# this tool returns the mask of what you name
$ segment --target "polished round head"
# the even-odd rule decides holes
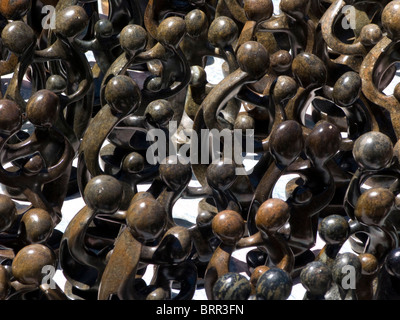
[[[84,199],[87,206],[91,209],[97,212],[112,214],[116,212],[119,208],[123,197],[123,189],[121,183],[115,178],[111,176],[107,175],[100,175],[91,179],[86,186],[84,190]]]
[[[145,199],[154,199],[154,197],[150,192],[144,191],[140,191],[135,194],[131,200],[130,204],[132,204],[137,201],[139,201]]]
[[[168,300],[169,296],[168,295],[168,291],[161,287],[160,287],[158,288],[157,288],[151,292],[146,296],[146,300],[154,300],[158,301],[163,300]]]
[[[189,256],[192,252],[192,240],[190,232],[188,228],[181,226],[174,226],[167,230],[162,239],[158,247],[153,256],[155,263],[159,262],[171,264],[178,264],[186,261]]]
[[[374,24],[366,24],[361,30],[360,35],[359,37],[360,41],[364,46],[369,47],[376,45],[382,38],[383,36],[382,31],[378,25]]]
[[[27,103],[26,110],[26,114],[28,119],[34,126],[41,127],[52,127],[56,123],[58,116],[58,111],[59,99],[57,95],[53,92],[47,89],[43,89],[38,91],[31,96]]]
[[[296,121],[292,120],[286,120],[278,125],[271,133],[269,141],[269,148],[270,152],[278,165],[287,166],[297,159],[304,147],[304,142],[302,128],[300,124]]]
[[[303,286],[307,291],[314,295],[319,296],[323,296],[328,291],[331,286],[332,280],[332,276],[331,271],[329,267],[323,263],[319,261],[314,261],[307,264],[302,270],[300,274],[300,279]]]
[[[245,0],[243,9],[244,9],[246,17],[248,18],[248,20],[259,22],[269,19],[272,15],[274,10],[272,0]]]
[[[127,76],[123,75],[117,75],[108,81],[105,90],[105,99],[110,106],[114,112],[126,115],[135,111],[139,104],[141,100],[141,95],[140,90],[138,86],[134,80]]]
[[[204,31],[208,29],[208,20],[206,15],[203,11],[198,9],[195,9],[191,11],[185,16],[186,31],[188,35],[194,38],[200,36]]]
[[[237,26],[235,22],[230,18],[225,16],[221,16],[214,19],[210,25],[208,32],[208,39],[211,44],[216,47],[220,48],[224,48],[233,44],[233,42],[237,39],[239,31]]]
[[[237,51],[237,56],[236,54],[238,64],[241,70],[249,74],[252,78],[256,79],[260,78],[265,75],[268,70],[270,63],[269,53],[268,52],[263,45],[258,42],[254,41],[248,41],[241,45]]]
[[[162,89],[163,82],[161,77],[156,76],[152,76],[148,78],[147,78],[144,85],[145,88],[150,91],[156,92]]]
[[[146,195],[138,198],[134,201],[132,201],[126,213],[126,222],[132,235],[139,241],[144,243],[148,242],[152,242],[161,236],[166,226],[167,220],[167,215],[165,210],[158,201],[151,196]]]
[[[17,254],[13,260],[12,265],[12,273],[16,280],[23,284],[30,285],[34,285],[38,286],[41,284],[42,280],[46,273],[43,273],[43,268],[47,266],[56,267],[56,256],[54,252],[48,247],[41,244],[30,244],[30,245],[23,247]]]
[[[145,161],[144,157],[140,154],[136,152],[130,152],[124,159],[122,165],[123,170],[126,172],[134,174],[143,171],[145,165]]]
[[[365,275],[372,275],[377,273],[380,267],[378,260],[375,256],[369,253],[360,253],[358,257],[361,263],[362,270],[362,274]]]
[[[12,52],[19,56],[27,52],[28,49],[32,47],[36,44],[37,40],[36,36],[32,28],[23,21],[13,21],[6,25],[1,33],[2,44]]]
[[[234,245],[243,237],[245,230],[245,223],[243,219],[240,214],[235,211],[231,210],[223,210],[214,217],[212,221],[212,229],[214,233],[221,241],[227,245]]]
[[[283,75],[277,77],[276,83],[273,89],[273,95],[275,102],[276,103],[280,103],[284,100],[290,99],[290,98],[294,97],[297,91],[298,87],[297,82],[291,77]]]
[[[46,89],[51,91],[57,94],[60,93],[64,92],[67,88],[67,83],[64,77],[63,77],[59,75],[52,75],[47,79],[46,84]]]
[[[207,75],[205,71],[201,66],[198,66],[194,65],[196,66],[191,66],[191,76],[190,85],[194,87],[202,87],[206,85],[207,81]]]
[[[190,181],[192,177],[192,171],[190,163],[183,163],[183,160],[181,156],[173,155],[169,156],[160,164],[159,169],[160,176],[163,182],[172,190],[181,190],[187,186]]]
[[[213,296],[215,300],[246,300],[250,296],[251,290],[251,286],[249,280],[245,276],[234,272],[230,272],[225,274],[218,278],[213,287]]]
[[[278,73],[282,73],[288,71],[291,67],[292,61],[292,57],[290,53],[288,51],[284,50],[280,50],[270,55],[270,63],[271,67],[274,71]]]
[[[84,8],[76,5],[72,5],[67,7],[59,12],[57,12],[56,19],[56,32],[64,37],[74,37],[78,35],[85,30],[89,23],[89,19]]]
[[[326,243],[331,245],[342,244],[347,240],[350,234],[350,227],[347,221],[343,216],[337,215],[330,215],[324,218],[323,218],[318,227],[318,233],[322,240]]]
[[[32,2],[32,0],[4,0],[0,1],[0,14],[8,20],[18,20],[23,18],[28,12],[31,8]]]
[[[290,275],[285,271],[281,269],[277,268],[272,268],[267,271],[263,273],[257,282],[256,289],[256,294],[258,299],[267,300],[286,300],[290,296],[292,289],[293,283]]]
[[[236,172],[236,167],[233,161],[229,161],[225,159],[220,159],[210,164],[207,168],[206,174],[206,178],[208,183],[212,188],[221,190],[225,190],[232,186],[235,181],[237,177]]]
[[[161,21],[157,29],[157,40],[163,45],[171,46],[176,47],[181,41],[186,32],[186,26],[185,22],[182,18],[178,17],[169,17]]]
[[[147,32],[144,28],[139,25],[130,24],[126,26],[121,30],[120,35],[120,44],[123,49],[127,52],[136,52],[142,50],[144,50],[147,44]]]
[[[380,132],[372,131],[364,134],[357,139],[354,144],[353,149],[353,154],[354,158],[357,163],[362,169],[369,170],[380,170],[388,166],[392,160],[393,154],[393,145],[389,137]]]
[[[280,10],[290,16],[300,20],[304,19],[306,15],[307,15],[311,4],[311,0],[281,0],[280,3]]]
[[[0,232],[2,232],[7,230],[11,227],[17,216],[17,213],[15,204],[10,197],[6,196],[7,195],[0,194]]]
[[[387,271],[390,275],[400,279],[400,248],[395,248],[390,251],[386,256],[384,264]]]
[[[44,243],[50,237],[53,232],[54,227],[52,218],[50,214],[46,211],[42,209],[38,208],[33,208],[26,212],[21,219],[21,223],[19,231],[26,242],[30,244],[39,243]]]
[[[359,197],[354,211],[356,219],[361,222],[368,225],[375,225],[379,226],[382,225],[393,207],[395,202],[395,198],[393,193],[389,189],[381,188],[371,188],[366,191]]]
[[[264,232],[276,232],[289,220],[290,216],[290,209],[287,203],[281,199],[275,198],[270,198],[261,204],[256,214],[255,218],[255,222],[258,229]]]
[[[332,92],[334,102],[340,106],[344,107],[348,107],[354,104],[359,97],[361,91],[362,83],[360,75],[357,72],[350,71],[343,74],[336,82],[333,88],[333,94]]]
[[[108,38],[112,36],[113,32],[113,25],[111,21],[107,19],[101,19],[97,21],[94,27],[95,36],[101,38]]]
[[[16,132],[21,128],[22,122],[22,114],[20,109],[18,105],[14,101],[6,99],[0,99],[0,133],[8,136]]]
[[[300,84],[303,88],[307,88],[309,86],[317,87],[321,86],[325,84],[327,80],[327,73],[326,66],[320,58],[313,54],[304,52],[299,54],[293,59],[292,66],[292,71],[295,77]]]
[[[166,126],[170,120],[174,117],[174,111],[171,103],[167,100],[162,99],[158,99],[151,102],[147,106],[144,114],[148,122],[156,126]]]
[[[238,115],[235,120],[234,127],[235,130],[241,130],[243,135],[246,135],[246,130],[254,130],[255,128],[255,122],[254,118],[246,113],[244,113]]]
[[[305,151],[308,158],[314,162],[314,164],[324,164],[336,154],[339,150],[342,138],[340,131],[335,125],[325,121],[320,121],[322,122],[317,123],[311,132],[308,136],[305,141]]]
[[[341,287],[344,279],[346,281],[345,277],[348,277],[350,272],[355,276],[355,281],[357,282],[361,275],[362,268],[360,260],[356,254],[350,252],[346,252],[338,255],[334,261],[331,267],[332,275],[332,280]]]
[[[382,10],[381,19],[382,25],[385,31],[386,31],[389,38],[395,41],[399,39],[400,37],[400,1],[396,0],[388,3],[385,7],[383,11]]]

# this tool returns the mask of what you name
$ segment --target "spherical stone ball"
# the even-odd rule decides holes
[[[213,287],[213,295],[216,300],[246,300],[250,296],[251,290],[251,286],[249,280],[244,276],[238,273],[230,272],[218,278]]]
[[[307,264],[305,268],[301,271],[300,275],[300,279],[302,284],[306,289],[308,291],[312,294],[317,295],[323,295],[327,292],[331,285],[332,281],[332,276],[331,271],[329,267],[323,263],[319,261],[314,261],[308,264]]]
[[[281,269],[277,268],[271,268],[262,275],[257,282],[256,289],[256,294],[258,298],[266,300],[286,300],[290,296],[292,289],[293,283],[290,275],[285,271]]]
[[[41,244],[32,244],[22,248],[17,254],[13,260],[12,265],[12,273],[16,280],[24,284],[29,285],[40,285],[42,280],[45,275],[42,271],[45,266],[50,266],[55,268],[57,259],[55,253],[48,247]]]
[[[359,137],[355,142],[353,148],[353,155],[355,160],[360,167],[367,170],[379,170],[384,168],[389,164],[392,159],[393,155],[393,145],[389,137],[380,132],[372,131],[364,134]]]
[[[115,178],[109,175],[100,175],[91,179],[86,186],[84,190],[84,199],[87,206],[93,210],[103,213],[111,214],[116,212],[119,208],[122,200],[123,194],[123,189],[120,182]]]

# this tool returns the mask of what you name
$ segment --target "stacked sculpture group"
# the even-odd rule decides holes
[[[304,300],[393,299],[400,298],[400,84],[390,93],[383,93],[395,77],[400,47],[400,0],[279,0],[280,14],[274,14],[273,0],[185,0],[107,0],[108,15],[99,15],[98,0],[0,0],[0,80],[11,74],[11,79],[0,83],[0,182],[4,191],[0,198],[0,299],[13,300],[193,299],[196,289],[204,287],[208,299],[288,299],[296,277],[306,290]],[[182,225],[171,213],[178,199],[200,199],[196,223]],[[66,197],[80,193],[87,205],[74,216],[63,233],[55,229],[62,219],[62,208]],[[211,58],[223,59],[224,79],[217,84],[207,82],[206,63]],[[233,252],[247,247],[247,277],[230,269]],[[66,279],[65,289],[46,281],[46,270],[59,266]],[[252,150],[258,155],[255,167],[248,171],[234,156]],[[273,198],[273,192],[283,176],[296,175],[285,187],[286,199]],[[217,157],[201,146],[211,138],[203,132],[225,133],[217,138]],[[43,7],[53,7],[54,26],[44,27]],[[150,284],[141,279],[149,267],[155,272]],[[319,236],[326,244],[318,253],[312,251]],[[155,132],[164,133],[167,139],[150,141]],[[351,244],[352,252],[340,252],[346,240]],[[202,186],[188,186],[194,176]],[[137,191],[140,185],[151,185],[146,191]],[[87,53],[92,51],[95,61],[89,61]],[[352,275],[355,285],[345,285]],[[18,201],[30,204],[20,209]],[[172,152],[162,155],[161,148]]]

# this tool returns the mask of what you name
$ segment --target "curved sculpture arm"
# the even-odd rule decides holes
[[[398,139],[400,136],[400,117],[399,113],[400,107],[400,102],[393,96],[386,95],[379,90],[375,84],[374,79],[374,74],[378,61],[382,55],[388,53],[393,42],[388,37],[384,37],[379,43],[374,46],[366,56],[363,61],[360,68],[360,76],[362,80],[362,91],[366,98],[385,109],[390,113],[391,119],[396,136]]]
[[[120,299],[130,299],[135,298],[133,291],[136,272],[138,267],[141,253],[142,245],[133,237],[128,228],[125,228],[124,230],[117,239],[111,256],[103,273],[98,293],[98,300],[108,300],[112,294],[117,294]]]
[[[325,41],[330,48],[336,52],[345,55],[359,55],[364,56],[367,52],[364,46],[361,42],[356,42],[352,44],[346,44],[341,41],[334,35],[333,28],[335,22],[342,9],[346,4],[346,1],[342,0],[337,0],[331,4],[321,19],[321,23],[322,35]]]

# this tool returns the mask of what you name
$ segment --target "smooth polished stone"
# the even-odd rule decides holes
[[[217,300],[245,300],[249,297],[251,292],[251,288],[249,280],[244,276],[238,273],[230,272],[220,277],[215,283],[213,289],[214,298]]]

